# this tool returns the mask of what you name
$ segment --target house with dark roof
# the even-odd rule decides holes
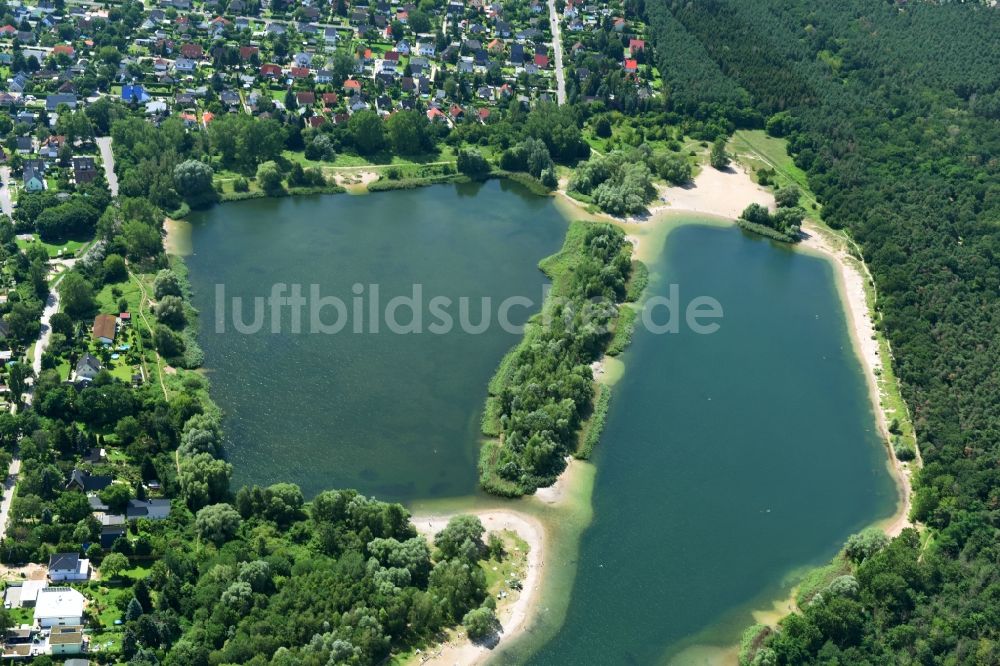
[[[149,499],[145,500],[131,499],[126,510],[126,516],[128,520],[144,519],[151,520],[162,520],[169,517],[171,506],[170,500],[164,499]]]
[[[71,93],[51,94],[46,99],[46,110],[49,112],[55,112],[60,104],[65,104],[71,109],[76,109],[78,103],[76,95]]]
[[[64,490],[79,490],[85,492],[97,492],[106,488],[113,482],[112,476],[102,476],[94,475],[76,468],[74,468],[66,485]]]
[[[89,382],[93,380],[102,369],[99,361],[93,355],[86,353],[80,358],[75,367],[75,372],[74,376],[76,381]]]
[[[30,192],[40,192],[46,188],[46,183],[43,174],[35,168],[30,166],[23,167],[23,186],[25,191]]]
[[[89,156],[72,157],[72,165],[75,183],[80,185],[92,182],[97,176],[98,172],[94,158]]]
[[[77,553],[58,553],[50,556],[48,568],[48,575],[51,581],[66,581],[70,580],[74,581],[87,580],[90,574],[90,565],[88,559],[80,558]]]

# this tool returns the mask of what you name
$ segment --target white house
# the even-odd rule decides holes
[[[88,382],[93,380],[101,370],[101,366],[98,360],[92,355],[87,353],[80,358],[75,368],[75,375],[76,381],[84,381]]]
[[[50,587],[39,591],[37,598],[34,614],[35,623],[41,628],[50,628],[56,626],[77,626],[82,625],[85,597],[77,590],[66,587]]]
[[[85,639],[82,626],[60,626],[52,628],[50,635],[48,639],[49,652],[54,655],[65,654],[80,654],[84,652],[85,644]]]
[[[79,557],[77,553],[59,553],[50,556],[49,567],[49,578],[53,581],[76,581],[87,580],[89,577],[90,569],[89,560]]]
[[[428,57],[433,57],[436,51],[436,47],[434,43],[430,42],[418,42],[416,48],[418,55]]]

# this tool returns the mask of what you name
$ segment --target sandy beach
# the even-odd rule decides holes
[[[546,551],[546,533],[541,523],[532,516],[509,510],[463,511],[479,517],[488,533],[508,530],[514,532],[529,545],[527,564],[521,592],[512,604],[498,607],[498,618],[502,627],[500,642],[506,641],[525,629],[529,617],[536,603]],[[434,664],[444,666],[480,664],[488,660],[492,649],[471,642],[466,637],[463,630],[459,630],[450,640],[421,654],[415,663]],[[447,525],[448,520],[455,514],[446,515],[414,516],[412,521],[420,533],[430,539]]]
[[[889,420],[881,401],[881,392],[876,378],[884,364],[866,296],[865,284],[870,278],[859,261],[851,257],[845,248],[836,246],[812,223],[807,223],[802,230],[808,235],[801,245],[827,257],[832,261],[837,273],[838,286],[847,310],[849,328],[856,352],[862,364],[879,430],[884,441],[891,441],[888,425]],[[912,526],[909,516],[912,490],[912,465],[899,462],[891,448],[887,448],[891,468],[899,489],[899,505],[895,514],[880,526],[890,536],[897,536],[904,528]]]

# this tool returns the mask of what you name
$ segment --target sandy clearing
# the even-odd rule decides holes
[[[750,203],[758,203],[774,209],[774,198],[771,192],[753,182],[742,165],[735,164],[723,172],[710,167],[704,167],[689,186],[658,187],[660,203],[650,209],[650,217],[664,211],[685,211],[722,217],[736,219]]]
[[[526,628],[528,617],[537,605],[535,601],[541,582],[541,571],[544,565],[547,534],[540,521],[529,515],[509,510],[485,510],[481,511],[460,512],[446,515],[415,516],[411,519],[419,533],[430,539],[447,525],[448,520],[455,515],[466,513],[479,517],[488,533],[508,530],[514,532],[528,544],[529,549],[522,591],[513,603],[498,609],[498,618],[502,626],[501,641],[508,641]],[[469,642],[463,631],[459,630],[453,637],[443,644],[434,647],[419,656],[419,663],[442,665],[468,665],[485,663],[491,655],[491,648]]]

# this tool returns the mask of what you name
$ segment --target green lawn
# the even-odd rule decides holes
[[[807,203],[815,205],[816,199],[809,186],[806,173],[796,165],[787,151],[787,140],[769,136],[762,130],[738,130],[734,135],[730,144],[730,149],[753,174],[764,168],[774,169],[777,175],[775,179],[777,186],[797,185]]]
[[[16,243],[19,249],[25,250],[32,245],[39,244],[46,249],[50,258],[62,257],[67,258],[73,256],[83,248],[89,244],[90,239],[70,240],[57,244],[49,243],[41,241],[35,233],[34,240],[27,240],[17,239]]]

